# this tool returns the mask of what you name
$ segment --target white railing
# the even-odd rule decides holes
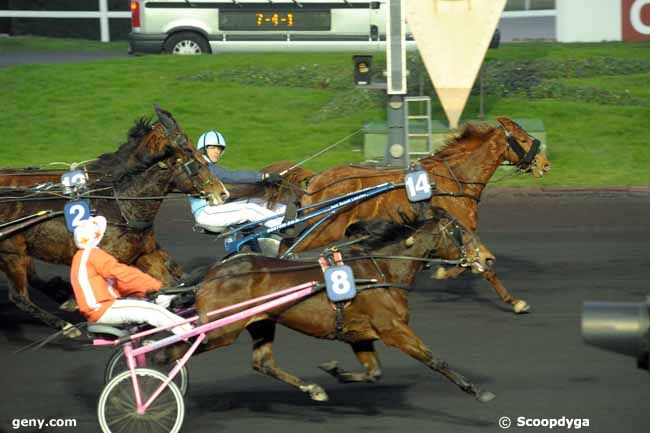
[[[99,4],[99,11],[37,11],[15,10],[0,10],[0,18],[98,18],[100,21],[100,33],[102,42],[110,42],[109,22],[109,18],[131,18],[131,12],[111,11],[108,10],[107,0],[98,0]]]

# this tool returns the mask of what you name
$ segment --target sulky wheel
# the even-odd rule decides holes
[[[122,349],[120,348],[113,352],[106,366],[104,374],[104,384],[108,384],[116,375],[128,370]],[[189,380],[188,370],[185,365],[184,365],[176,376],[173,381],[177,386],[183,396],[187,395]],[[150,361],[149,361],[145,367],[159,371],[166,375],[170,373],[172,369],[175,365],[165,366],[159,366]]]
[[[133,382],[130,374],[127,370],[113,378],[103,389],[98,404],[98,420],[103,433],[139,433],[143,432],[160,433],[177,433],[181,428],[184,420],[185,408],[182,394],[174,383],[170,383],[154,401],[142,415],[137,412]],[[165,375],[157,371],[149,369],[135,369],[143,405],[155,391],[166,379]]]

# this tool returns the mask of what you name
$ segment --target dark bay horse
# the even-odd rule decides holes
[[[475,251],[476,238],[472,232],[463,228],[445,213],[417,222],[403,224],[381,221],[365,226],[355,226],[357,232],[370,232],[370,237],[353,246],[351,251],[344,253],[344,262],[353,269],[356,278],[377,279],[378,287],[361,290],[345,309],[342,326],[337,326],[335,310],[323,291],[291,305],[286,305],[248,319],[215,330],[207,334],[207,343],[200,346],[197,353],[207,351],[232,344],[245,328],[253,339],[253,369],[286,383],[309,395],[313,400],[324,401],[328,398],[323,388],[314,383],[308,383],[277,366],[272,351],[276,322],[312,337],[331,340],[338,339],[349,343],[365,371],[358,373],[343,372],[333,361],[323,364],[321,368],[345,382],[373,382],[380,378],[381,372],[373,344],[378,340],[398,349],[449,379],[461,389],[483,402],[494,398],[493,394],[483,390],[449,367],[445,361],[435,356],[408,324],[409,312],[406,288],[413,282],[415,275],[424,265],[424,260],[439,248],[439,244],[450,242],[468,251]],[[196,306],[203,323],[217,319],[206,315],[211,311],[309,281],[322,281],[322,272],[316,261],[302,262],[246,254],[236,256],[212,267],[199,287],[196,298]],[[188,344],[182,343],[159,353],[157,361],[168,363],[180,357],[187,350]],[[478,260],[470,254],[468,261]]]
[[[506,160],[522,171],[540,177],[550,170],[550,164],[545,154],[538,151],[539,143],[517,124],[507,117],[497,117],[499,125],[495,127],[467,125],[460,135],[454,138],[441,150],[430,156],[421,159],[417,162],[426,170],[439,191],[453,194],[457,196],[434,196],[431,200],[432,205],[445,209],[464,226],[473,231],[478,227],[478,202],[482,192],[498,167]],[[413,213],[413,207],[402,188],[378,196],[345,210],[319,228],[297,248],[296,252],[315,248],[342,238],[348,226],[356,222],[382,218],[398,221],[400,212]],[[402,169],[388,169],[345,165],[326,170],[312,177],[301,200],[301,205],[306,206],[330,198],[386,182],[402,183],[406,172]],[[528,311],[529,306],[525,301],[511,296],[492,269],[488,267],[481,274],[493,287],[503,302],[511,304],[516,313]],[[447,272],[440,270],[438,278],[457,277],[465,268],[457,268]],[[487,255],[492,255],[483,244],[480,249]],[[445,253],[441,251],[441,257],[446,258]]]
[[[223,203],[227,196],[227,191],[219,179],[212,174],[170,113],[157,108],[158,122],[154,124],[141,118],[129,132],[128,139],[115,153],[103,155],[85,167],[90,174],[89,193],[85,196],[96,213],[107,218],[109,224],[102,244],[103,248],[123,263],[132,264],[166,283],[170,283],[183,272],[157,244],[154,235],[153,224],[164,195],[173,191],[203,195],[216,204]],[[78,332],[67,323],[35,305],[29,298],[28,285],[38,279],[33,270],[33,258],[56,264],[70,264],[76,249],[63,217],[58,216],[25,228],[0,239],[0,268],[10,280],[9,299],[21,309],[51,326],[65,328],[70,336]],[[42,210],[61,210],[68,199],[60,190],[39,192],[33,188],[0,188],[0,223],[10,222]],[[29,176],[1,176],[4,186],[26,186]],[[50,172],[47,177],[36,173],[31,181],[60,183],[60,173]]]
[[[293,167],[294,163],[287,161],[281,161],[261,168],[260,171],[264,173],[283,173],[283,181],[277,185],[250,184],[228,185],[228,189],[230,194],[231,199],[241,199],[253,197],[264,199],[268,204],[270,209],[278,202],[287,203],[295,200],[299,202],[309,181],[316,173],[301,167]]]

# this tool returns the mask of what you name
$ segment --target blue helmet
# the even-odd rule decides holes
[[[204,133],[200,136],[197,142],[197,150],[201,151],[205,153],[205,147],[210,146],[219,146],[225,149],[226,147],[226,143],[225,139],[221,133],[217,131],[212,130]]]

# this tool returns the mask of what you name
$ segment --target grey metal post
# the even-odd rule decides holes
[[[387,85],[387,115],[388,137],[385,155],[385,164],[396,166],[407,166],[409,161],[409,155],[407,139],[405,135],[405,109],[404,96],[407,92],[406,77],[405,24],[405,13],[403,0],[387,0],[386,35]]]
[[[408,145],[405,141],[405,110],[404,95],[388,95],[387,114],[387,124],[388,128],[387,139],[388,140],[385,155],[385,161],[387,165],[400,166],[407,166],[409,161],[409,152]]]

